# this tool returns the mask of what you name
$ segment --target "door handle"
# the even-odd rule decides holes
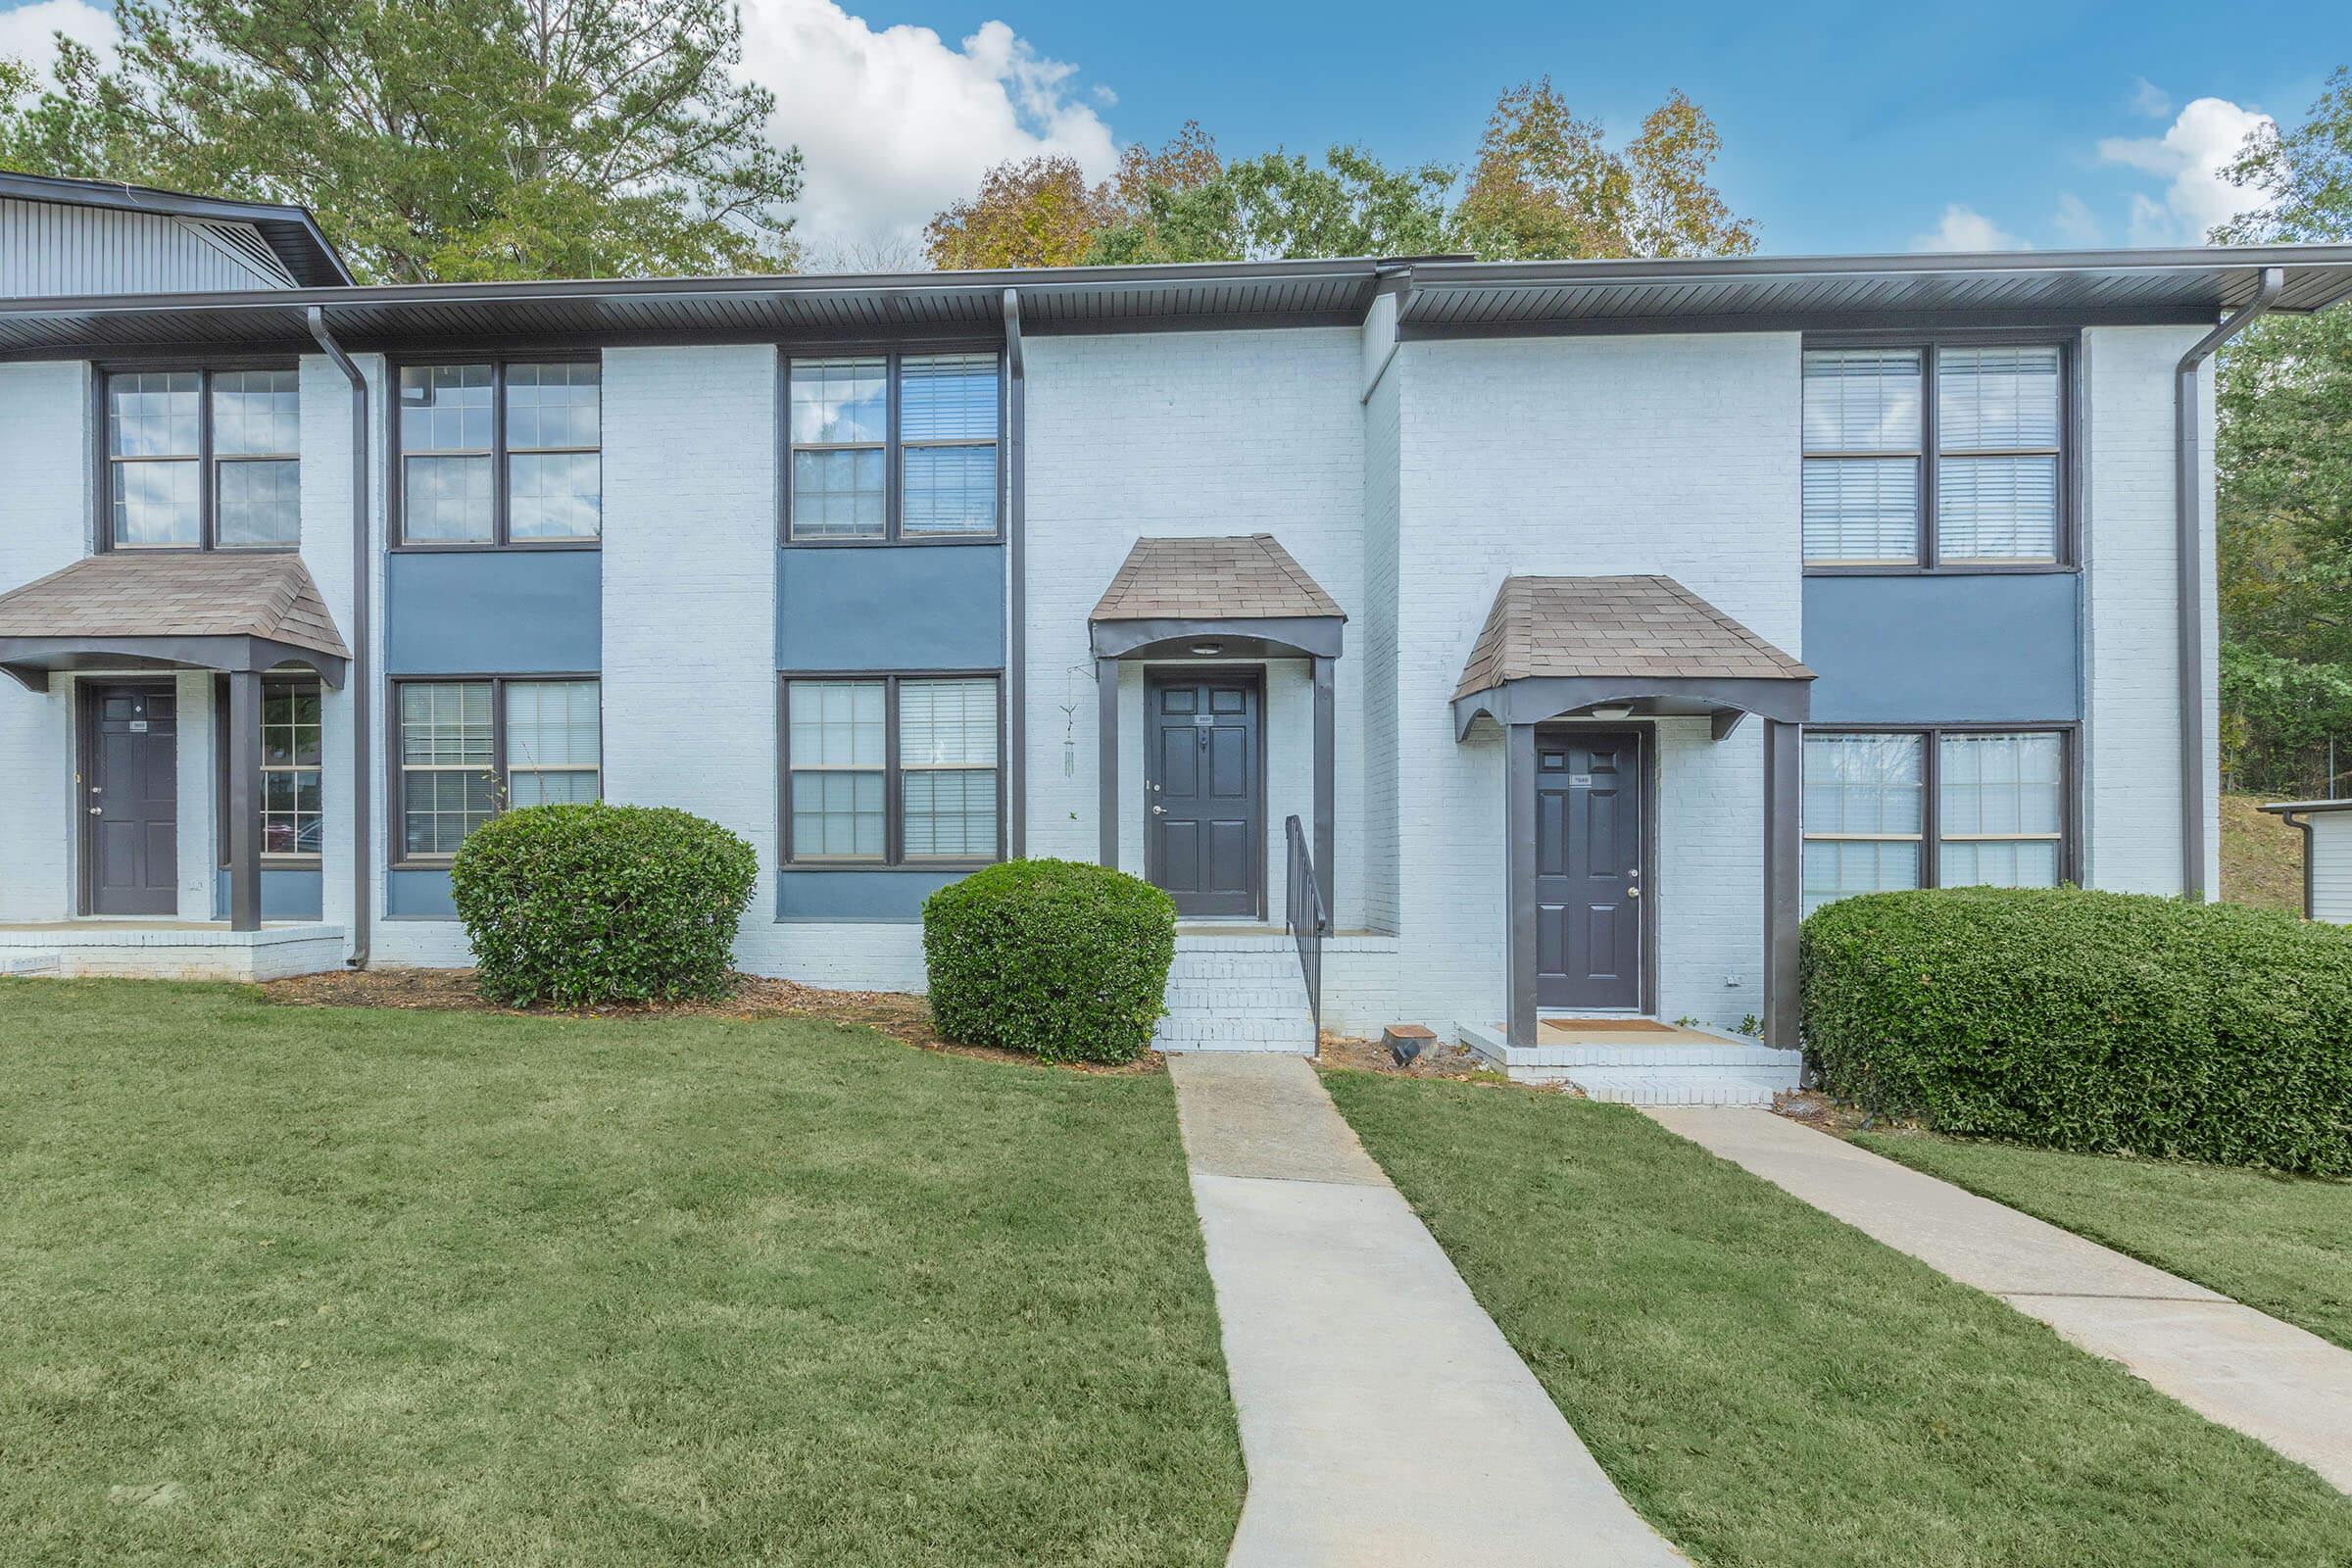
[[[1641,891],[1639,886],[1633,886],[1628,888],[1626,897],[1630,900],[1638,900],[1641,896]]]
[[[94,806],[88,808],[88,813],[94,815],[102,814],[102,808]]]
[[[1150,808],[1153,814],[1165,814],[1166,808],[1156,804],[1152,804]]]

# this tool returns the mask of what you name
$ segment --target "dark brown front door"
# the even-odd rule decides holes
[[[1537,846],[1538,1004],[1542,1007],[1634,1009],[1641,1006],[1642,932],[1641,736],[1630,732],[1540,731],[1537,740]]]
[[[90,913],[101,915],[173,915],[177,906],[175,696],[169,688],[108,685],[88,690],[83,812]]]
[[[1255,915],[1259,909],[1259,867],[1264,834],[1259,773],[1259,695],[1254,677],[1153,677],[1147,682],[1147,875],[1172,896],[1179,915]]]

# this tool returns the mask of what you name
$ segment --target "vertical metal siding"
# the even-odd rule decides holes
[[[17,200],[0,200],[0,298],[234,290],[289,286],[283,271],[270,272],[193,226],[167,216]]]

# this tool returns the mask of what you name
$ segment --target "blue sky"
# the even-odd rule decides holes
[[[1717,181],[1737,210],[1759,220],[1763,249],[1774,253],[2180,242],[2229,210],[2232,198],[2207,174],[2259,115],[2299,121],[2334,65],[2352,64],[2352,10],[2340,0],[2273,0],[2239,8],[2060,0],[1898,12],[1882,4],[1745,5],[1690,0],[1673,9],[1503,0],[1459,7],[1197,0],[1179,7],[1039,0],[926,5],[917,0],[745,0],[748,69],[779,95],[774,134],[803,147],[810,162],[803,232],[854,262],[905,251],[923,219],[997,158],[1064,151],[1099,172],[1131,141],[1158,142],[1188,118],[1200,118],[1228,154],[1361,140],[1387,160],[1467,162],[1498,89],[1547,72],[1572,104],[1622,138],[1666,92],[1680,86],[1712,114],[1727,143]],[[0,0],[0,49],[36,55],[51,26],[102,39],[112,22],[87,0]]]

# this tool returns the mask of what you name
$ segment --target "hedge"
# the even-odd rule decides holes
[[[1132,875],[1083,862],[1032,858],[989,866],[932,894],[924,905],[924,947],[934,1026],[949,1039],[1029,1053],[1051,1061],[1129,1062],[1148,1051],[1158,1019],[1174,950],[1175,907],[1166,893]]]
[[[2084,1152],[2121,1152],[2330,1174],[2352,1173],[2352,933],[2273,910],[2078,890],[1952,889],[1859,896],[1825,906],[1803,922],[1800,943],[1804,1039],[1829,1091],[1869,1110],[1949,1132]]]
[[[757,877],[757,858],[749,843],[714,823],[674,808],[586,804],[531,807],[503,812],[467,835],[454,859],[453,897],[475,953],[479,990],[491,1000],[514,1006],[546,1002],[561,1006],[721,997],[731,987],[733,943]]]

